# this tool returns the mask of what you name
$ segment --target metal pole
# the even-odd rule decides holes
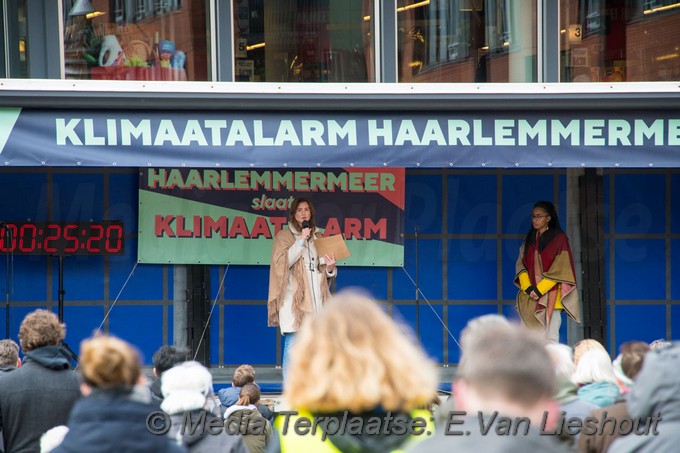
[[[188,316],[187,268],[186,265],[175,264],[173,267],[173,336],[174,338],[173,345],[182,348],[189,348],[189,336],[188,331],[189,327]]]
[[[11,230],[6,226],[8,225],[3,225],[4,232],[6,240],[4,242],[7,249],[6,256],[6,338],[10,340],[10,286],[11,282],[10,277],[10,261],[11,239]],[[7,243],[7,239],[9,239],[9,246]]]
[[[59,255],[58,258],[58,317],[61,324],[64,320],[64,297],[65,293],[63,279],[63,256]]]
[[[418,237],[419,229],[416,225],[415,230],[415,282],[416,286],[415,290],[416,314],[415,320],[416,326],[416,338],[420,341],[419,329],[420,331],[419,312],[419,264],[418,241]]]
[[[64,322],[64,298],[65,294],[63,276],[63,256],[59,254],[58,259],[58,314],[59,322],[62,323]],[[76,363],[79,363],[79,359],[77,355],[68,345],[63,339],[60,346],[67,351],[67,352]]]

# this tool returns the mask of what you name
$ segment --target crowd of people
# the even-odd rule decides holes
[[[82,341],[77,371],[71,369],[71,356],[61,346],[66,328],[51,311],[37,310],[27,315],[19,329],[20,346],[10,339],[0,341],[0,422],[4,452],[175,452],[353,452],[524,451],[585,452],[676,451],[680,436],[680,346],[662,341],[651,345],[640,341],[625,342],[614,362],[600,342],[585,339],[572,347],[548,341],[541,335],[495,314],[471,320],[461,334],[462,357],[448,399],[437,393],[437,369],[406,328],[393,321],[375,301],[358,292],[342,292],[333,296],[321,310],[306,319],[296,335],[282,397],[287,408],[274,415],[272,408],[262,404],[253,366],[243,365],[235,370],[231,386],[214,393],[211,371],[191,359],[187,351],[171,346],[162,346],[153,357],[155,379],[149,383],[142,372],[140,356],[135,347],[116,337],[101,335]]]

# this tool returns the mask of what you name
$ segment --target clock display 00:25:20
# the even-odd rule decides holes
[[[124,253],[124,232],[123,223],[119,221],[100,221],[98,222],[6,222],[0,229],[0,252],[6,252],[31,255],[119,255]]]

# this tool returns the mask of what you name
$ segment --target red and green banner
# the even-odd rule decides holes
[[[289,206],[296,197],[308,198],[314,204],[316,224],[325,236],[343,234],[351,255],[340,264],[354,266],[402,266],[404,257],[403,228],[405,168],[365,168],[273,169],[141,168],[139,184],[139,229],[138,262],[143,263],[205,264],[236,264],[269,265],[273,238],[280,229],[286,227]]]

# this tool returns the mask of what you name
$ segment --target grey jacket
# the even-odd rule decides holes
[[[45,346],[26,353],[26,357],[22,366],[16,370],[4,375],[0,381],[0,422],[6,451],[16,453],[39,451],[39,439],[44,432],[58,425],[66,425],[72,406],[80,396],[79,381],[70,367],[70,355],[59,346]]]
[[[484,434],[478,417],[475,413],[474,416],[458,417],[455,422],[464,422],[450,426],[448,435],[444,429],[437,429],[436,433],[430,438],[418,443],[407,452],[410,453],[447,453],[452,452],[463,453],[467,452],[474,453],[488,452],[499,453],[533,452],[566,453],[572,450],[559,443],[555,436],[541,435],[539,429],[531,427],[526,435],[522,430],[520,434],[508,435],[497,435],[493,428]],[[488,418],[484,417],[485,423],[488,428]],[[451,434],[453,432],[463,433],[459,435]]]
[[[647,434],[630,434],[615,441],[609,451],[614,453],[623,452],[653,452],[657,453],[672,452],[677,452],[680,444],[680,378],[680,344],[674,343],[671,347],[664,349],[651,351],[645,355],[643,367],[637,376],[633,386],[626,396],[629,415],[634,419],[649,420],[650,428]],[[660,420],[655,422],[652,417],[661,416]],[[654,435],[655,427],[658,434]]]
[[[206,453],[213,452],[236,453],[249,453],[242,436],[229,434],[222,420],[206,410],[195,410],[171,415],[171,427],[167,435],[179,444],[185,446],[190,453]]]

